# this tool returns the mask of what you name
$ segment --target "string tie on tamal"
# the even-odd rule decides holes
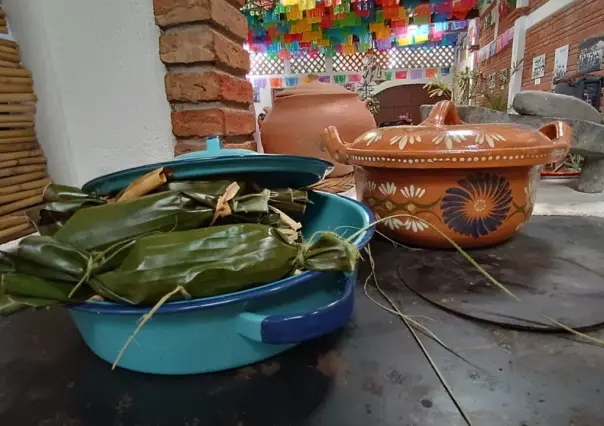
[[[73,288],[69,294],[68,297],[70,300],[72,297],[81,286],[89,280],[94,268],[95,268],[95,262],[94,257],[90,256],[87,261],[85,273],[75,286]]]
[[[218,219],[224,217],[231,215],[232,211],[229,202],[236,196],[240,189],[240,187],[236,182],[232,182],[226,189],[224,194],[218,197],[216,204],[215,212],[211,222],[209,226],[213,226]]]

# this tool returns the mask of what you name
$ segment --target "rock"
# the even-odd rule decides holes
[[[461,120],[470,123],[507,123],[511,121],[507,113],[493,110],[488,108],[465,105],[455,105]],[[420,109],[422,120],[425,120],[428,116],[432,108],[432,105],[422,105]]]
[[[604,191],[604,158],[596,157],[591,158],[587,157],[582,168],[579,183],[577,188],[579,192],[590,193],[598,193]]]
[[[541,91],[523,91],[516,95],[513,102],[513,106],[516,112],[523,115],[555,117],[584,120],[596,123],[602,123],[602,116],[600,112],[587,103],[580,99],[571,96]]]

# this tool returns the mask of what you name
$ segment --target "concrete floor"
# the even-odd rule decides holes
[[[574,215],[604,217],[604,193],[594,194],[586,194],[579,192],[575,189],[579,179],[546,179],[541,181],[537,197],[537,202],[535,207],[534,214],[539,215]]]

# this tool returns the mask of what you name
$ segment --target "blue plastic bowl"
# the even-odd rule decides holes
[[[353,310],[356,272],[352,274],[308,272],[245,291],[214,297],[168,303],[160,308],[138,334],[134,343],[129,346],[118,365],[129,370],[158,374],[194,374],[229,369],[260,361],[286,350],[302,342],[336,330],[348,322]],[[70,309],[72,317],[84,340],[93,352],[106,361],[113,363],[121,349],[136,327],[138,319],[150,308],[120,305],[106,302],[93,302],[75,306]],[[341,196],[319,192],[310,192],[311,201],[303,220],[303,228],[306,239],[318,231],[333,231],[343,236],[349,235],[373,222],[374,216],[363,204]],[[356,237],[352,243],[362,249],[375,233],[372,227]]]

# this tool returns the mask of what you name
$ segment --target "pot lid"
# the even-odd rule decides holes
[[[340,85],[331,83],[324,83],[317,80],[312,82],[299,84],[282,90],[276,95],[276,99],[284,98],[295,95],[349,95],[358,96],[357,94],[347,89]]]
[[[526,166],[556,162],[564,158],[568,152],[572,130],[569,125],[561,121],[554,121],[537,130],[527,126],[507,124],[466,124],[460,120],[453,101],[441,101],[434,106],[428,118],[418,126],[397,126],[380,128],[366,132],[349,145],[341,140],[336,128],[330,127],[324,131],[323,136],[331,154],[341,163],[378,167],[399,168],[476,168]]]
[[[206,150],[188,153],[179,156],[172,160],[142,166],[119,171],[96,178],[88,182],[83,186],[84,190],[94,192],[103,196],[118,192],[125,188],[133,181],[151,171],[161,167],[170,168],[172,179],[181,180],[198,180],[220,178],[249,179],[267,188],[284,187],[300,188],[309,186],[322,180],[334,168],[330,162],[318,158],[273,154],[263,154],[248,150],[238,149],[222,149],[219,137],[208,137],[206,141]]]

